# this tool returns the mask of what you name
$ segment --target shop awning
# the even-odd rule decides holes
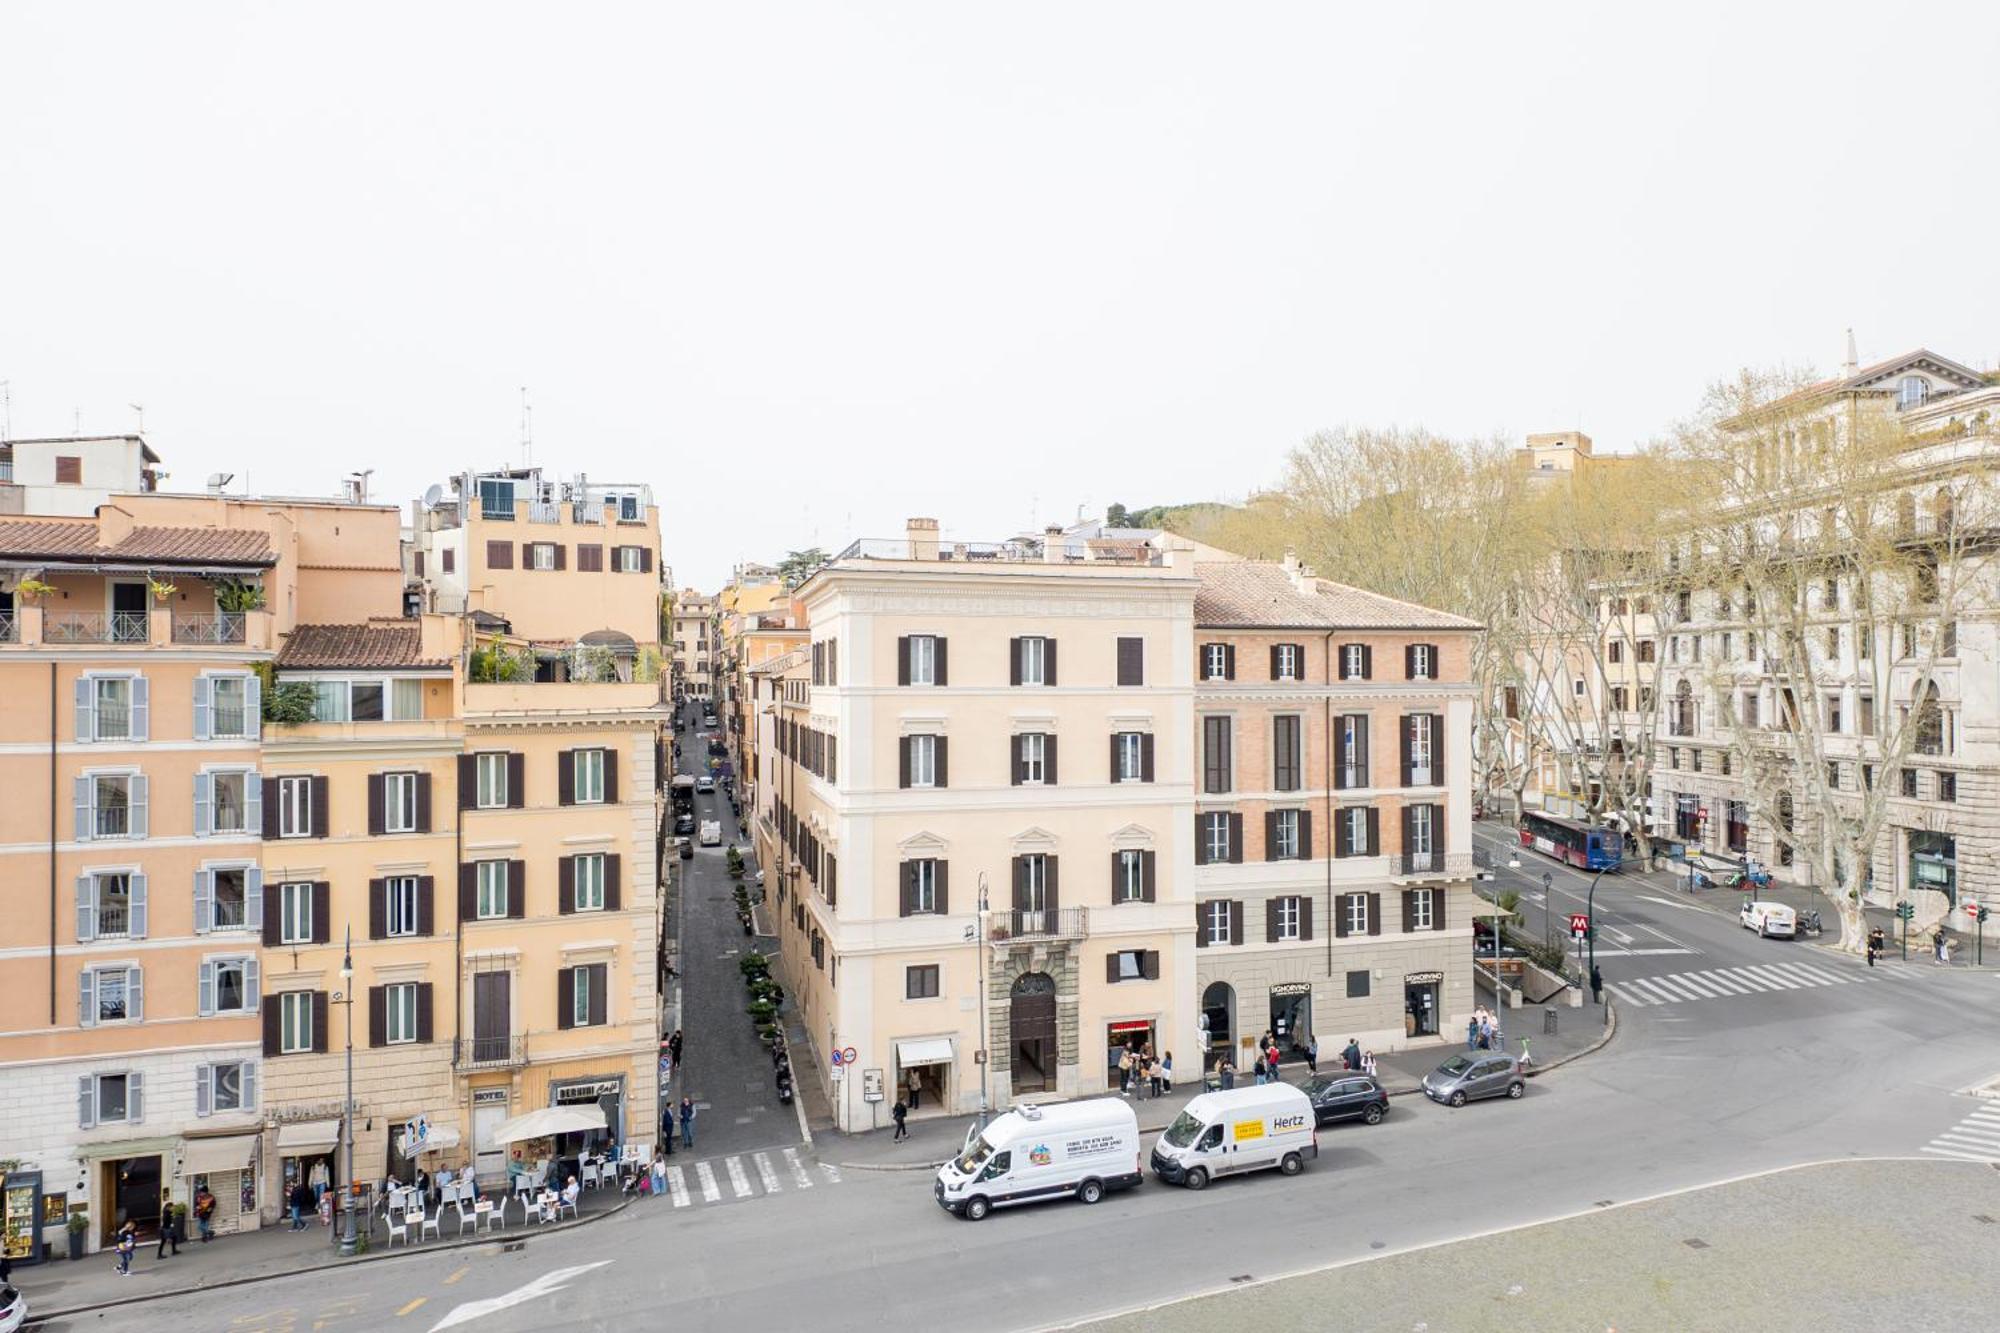
[[[594,1104],[539,1108],[504,1122],[493,1131],[490,1140],[494,1145],[498,1145],[565,1134],[605,1130],[608,1125],[602,1108]]]
[[[217,1173],[245,1170],[253,1164],[256,1135],[246,1134],[220,1137],[186,1139],[181,1156],[181,1173],[184,1178]]]
[[[284,1124],[278,1130],[277,1147],[280,1155],[300,1155],[333,1149],[338,1143],[340,1121],[332,1119]]]
[[[462,1140],[459,1131],[454,1127],[432,1124],[424,1142],[416,1148],[419,1153],[444,1150],[458,1146]],[[397,1137],[399,1146],[405,1156],[410,1156],[410,1146],[406,1141],[407,1135],[399,1130]]]
[[[941,1037],[898,1041],[896,1045],[898,1064],[904,1068],[928,1065],[952,1063],[955,1058],[952,1039]]]

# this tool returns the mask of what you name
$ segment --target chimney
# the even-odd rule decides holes
[[[1295,549],[1289,547],[1283,552],[1282,565],[1287,573],[1295,572],[1299,567],[1299,561]]]
[[[913,517],[906,520],[906,535],[910,559],[921,561],[935,561],[939,554],[939,522],[933,518]]]
[[[1295,551],[1288,549],[1285,553],[1283,567],[1296,591],[1305,595],[1310,595],[1316,592],[1316,577],[1312,569],[1304,565],[1298,560]]]
[[[1846,332],[1846,353],[1843,371],[1843,378],[1853,378],[1858,372],[1858,359],[1853,330],[1849,328]]]
[[[1043,553],[1043,563],[1059,564],[1064,562],[1066,555],[1066,546],[1063,527],[1056,525],[1047,525],[1044,530]]]

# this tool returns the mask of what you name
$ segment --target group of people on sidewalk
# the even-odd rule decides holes
[[[1150,1042],[1128,1041],[1121,1051],[1117,1062],[1121,1095],[1142,1097],[1148,1095],[1157,1098],[1172,1092],[1173,1065],[1172,1052],[1167,1052],[1163,1057],[1156,1057]]]
[[[174,1202],[170,1191],[162,1191],[156,1258],[178,1257],[182,1243],[187,1240],[186,1225],[189,1209]],[[204,1184],[195,1192],[192,1211],[202,1243],[214,1240],[213,1221],[217,1206],[217,1199]],[[117,1231],[114,1238],[114,1249],[117,1256],[116,1274],[129,1277],[138,1242],[136,1222],[128,1220]]]
[[[1481,1006],[1476,1008],[1468,1021],[1466,1039],[1466,1050],[1495,1048],[1503,1041],[1497,1019],[1492,1012]]]

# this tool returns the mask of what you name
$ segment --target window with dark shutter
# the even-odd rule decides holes
[[[61,485],[81,485],[81,456],[58,455],[55,459],[55,483]]]
[[[488,567],[494,569],[512,569],[514,565],[514,551],[512,542],[504,540],[489,540],[486,544],[486,562]]]
[[[441,572],[447,574],[455,572],[455,548],[445,547],[440,552],[440,564]]]
[[[1223,716],[1205,716],[1203,720],[1203,759],[1204,791],[1208,793],[1225,793],[1232,790],[1232,773],[1230,747],[1230,718]]]
[[[1144,638],[1133,636],[1122,636],[1117,639],[1116,655],[1117,665],[1117,684],[1122,687],[1135,687],[1144,685]]]

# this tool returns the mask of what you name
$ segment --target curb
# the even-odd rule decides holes
[[[472,1239],[456,1239],[418,1249],[414,1247],[399,1252],[370,1250],[367,1254],[263,1274],[233,1278],[47,1311],[31,1310],[27,1325],[32,1328],[57,1319],[171,1298],[291,1278],[301,1274],[393,1259],[502,1243],[508,1238],[490,1231]],[[589,1225],[622,1212],[636,1201],[628,1198],[601,1212],[565,1223],[545,1224],[533,1233],[523,1232],[523,1245],[528,1235],[557,1234]]]
[[[1610,1042],[1617,1032],[1618,1022],[1616,1007],[1607,999],[1606,1006],[1608,1021],[1602,1034],[1589,1046],[1559,1058],[1546,1065],[1531,1068],[1526,1076],[1531,1079],[1537,1078],[1597,1051]],[[949,1158],[925,1163],[882,1163],[832,1162],[837,1169],[882,1172],[917,1171],[936,1171]],[[1386,1090],[1391,1098],[1421,1095],[1421,1086]],[[1163,1132],[1169,1125],[1164,1123],[1157,1125],[1141,1125],[1138,1132],[1143,1135]]]

